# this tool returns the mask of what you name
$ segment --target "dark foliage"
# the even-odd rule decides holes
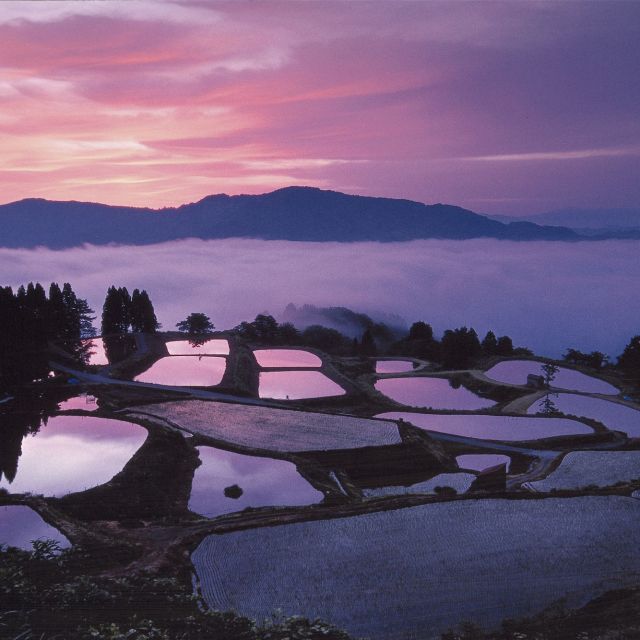
[[[81,340],[94,334],[92,311],[85,300],[77,298],[70,285],[66,282],[61,290],[55,282],[49,286],[49,297],[40,283],[29,283],[27,287],[22,286],[14,293],[10,287],[0,288],[0,390],[37,379],[45,378],[48,374],[47,344],[51,341],[63,341],[79,360],[86,359],[86,347]]]
[[[201,312],[193,312],[184,320],[177,323],[176,326],[179,331],[186,333],[191,337],[204,336],[212,332],[215,328],[210,319],[207,315]]]
[[[481,347],[476,331],[466,327],[462,327],[454,330],[446,330],[441,341],[441,359],[442,363],[445,368],[464,368],[470,365],[472,361],[480,355],[481,351]]]
[[[36,543],[32,552],[0,547],[0,637],[25,640],[90,640],[202,640],[206,638],[223,640],[350,640],[347,634],[327,624],[299,617],[277,618],[261,626],[246,618],[232,612],[202,612],[189,586],[169,577],[146,575],[117,578],[89,575],[80,569],[89,559],[80,548],[60,553],[54,542],[41,542]]]
[[[342,355],[351,355],[353,348],[353,341],[336,329],[318,325],[311,325],[301,332],[297,330],[295,326],[288,322],[279,324],[272,315],[260,314],[251,322],[243,322],[234,328],[234,332],[242,338],[250,342],[266,345],[283,346],[305,346],[315,348],[330,353]]]
[[[102,335],[126,334],[131,330],[137,332],[155,333],[160,326],[157,320],[152,303],[146,291],[135,289],[131,296],[126,287],[117,288],[112,285],[108,290],[103,307],[101,327]]]
[[[640,378],[640,335],[635,335],[630,341],[625,348],[622,354],[618,358],[618,367],[623,370],[626,375],[635,378]]]
[[[389,355],[403,355],[438,362],[440,359],[440,343],[434,338],[432,326],[422,321],[418,321],[412,325],[407,336],[390,347],[388,351]]]
[[[359,353],[364,357],[371,357],[377,355],[377,349],[376,344],[371,331],[368,329],[363,333],[359,348]]]
[[[563,356],[563,360],[571,364],[584,366],[599,370],[600,370],[609,363],[609,357],[605,354],[598,351],[594,351],[590,353],[584,353],[575,349],[569,348]]]

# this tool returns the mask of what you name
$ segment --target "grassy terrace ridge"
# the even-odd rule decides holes
[[[498,360],[482,361],[467,370],[438,371],[422,369],[410,375],[445,377],[498,403],[482,411],[431,410],[405,407],[376,392],[372,382],[389,375],[372,373],[371,359],[332,355],[310,348],[322,361],[322,370],[347,390],[345,397],[273,402],[257,398],[258,365],[251,350],[261,346],[224,333],[214,336],[229,339],[228,366],[222,384],[214,388],[182,388],[133,383],[126,380],[167,354],[166,340],[184,337],[176,333],[137,338],[139,348],[115,366],[90,368],[84,372],[66,364],[66,373],[34,386],[34,393],[64,399],[84,389],[99,398],[95,416],[131,420],[149,432],[145,443],[119,473],[102,486],[58,498],[0,493],[0,505],[28,505],[69,538],[75,547],[63,557],[73,557],[73,580],[82,574],[103,586],[110,581],[129,580],[132,591],[156,580],[170,580],[178,601],[190,593],[191,570],[190,554],[209,536],[252,535],[299,526],[338,527],[361,518],[403,518],[412,512],[447,509],[462,513],[476,505],[480,511],[498,503],[518,511],[539,509],[550,499],[570,509],[575,500],[623,500],[636,504],[629,496],[640,487],[640,479],[627,470],[579,485],[544,486],[544,477],[553,477],[575,450],[585,455],[624,454],[629,457],[640,448],[640,442],[608,430],[605,425],[582,417],[576,419],[594,429],[593,434],[504,443],[428,432],[410,425],[369,418],[378,413],[401,410],[432,415],[490,415],[544,421],[550,416],[525,416],[526,408],[541,392],[530,387],[499,383],[481,374]],[[207,519],[188,511],[192,478],[199,463],[197,446],[217,446],[237,452],[283,459],[295,464],[300,475],[325,496],[321,504],[296,507],[261,507]],[[105,608],[105,619],[96,621],[99,635],[73,635],[66,629],[68,639],[95,637],[118,640],[127,623],[139,629],[137,638],[200,638],[209,624],[218,624],[215,638],[315,638],[312,623],[300,622],[294,635],[291,620],[280,620],[280,628],[261,629],[235,616],[205,620],[190,599],[183,610],[186,617],[199,620],[192,629],[171,627],[161,614],[154,630]],[[499,452],[511,457],[511,471],[505,483],[461,493],[474,481],[475,472],[456,489],[432,493],[448,474],[458,475],[457,454]],[[150,619],[164,596],[155,591],[155,603],[136,602],[126,615],[148,611]],[[322,636],[342,640],[348,637],[332,629]],[[66,383],[69,376],[76,376],[81,383],[72,390]],[[224,635],[237,621],[236,635]],[[0,630],[10,627],[1,613]],[[81,410],[71,410],[67,415],[87,415]],[[522,613],[534,614],[547,603]],[[622,389],[620,379],[608,375]],[[117,625],[111,631],[102,622]],[[514,412],[514,401],[523,403]],[[287,613],[306,613],[301,608]]]

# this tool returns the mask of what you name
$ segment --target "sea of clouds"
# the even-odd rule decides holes
[[[31,281],[70,283],[79,296],[86,298],[99,315],[109,285],[144,288],[150,293],[160,322],[168,330],[192,311],[203,311],[211,317],[217,328],[229,328],[264,311],[279,315],[287,303],[343,306],[370,313],[396,313],[411,322],[421,319],[433,324],[436,334],[449,327],[472,326],[482,335],[489,329],[512,336],[516,344],[530,347],[538,353],[556,356],[568,347],[619,354],[632,335],[640,334],[640,259],[640,241],[579,242],[509,242],[486,239],[462,241],[429,240],[400,243],[317,243],[239,239],[202,241],[193,239],[146,246],[86,246],[67,250],[33,249],[0,249],[0,284],[14,286]]]

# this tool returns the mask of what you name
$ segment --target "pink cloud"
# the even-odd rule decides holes
[[[3,136],[0,201],[38,195],[157,206],[191,201],[214,191],[251,192],[304,183],[358,192],[456,203],[488,211],[521,213],[548,207],[607,202],[612,206],[630,206],[640,199],[640,186],[627,177],[638,169],[638,156],[615,151],[640,145],[636,62],[640,39],[638,5],[621,3],[611,12],[600,2],[585,4],[525,3],[361,2],[357,3],[223,2],[114,2],[104,3],[47,3],[46,11],[34,12],[31,3],[10,3],[0,8],[0,132]],[[612,153],[584,156],[583,150],[609,149]],[[540,161],[532,171],[530,158]]]

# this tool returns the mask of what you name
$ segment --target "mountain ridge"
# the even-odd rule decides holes
[[[335,191],[293,186],[258,195],[212,194],[192,203],[157,209],[75,201],[54,201],[38,198],[28,198],[0,206],[0,246],[28,248],[39,246],[67,248],[84,244],[149,244],[187,238],[213,239],[234,238],[328,242],[378,241],[383,242],[436,238],[443,239],[470,239],[483,237],[519,241],[540,240],[573,241],[583,239],[571,229],[517,221],[506,224],[458,206],[439,203],[429,205],[410,200],[347,194]]]

